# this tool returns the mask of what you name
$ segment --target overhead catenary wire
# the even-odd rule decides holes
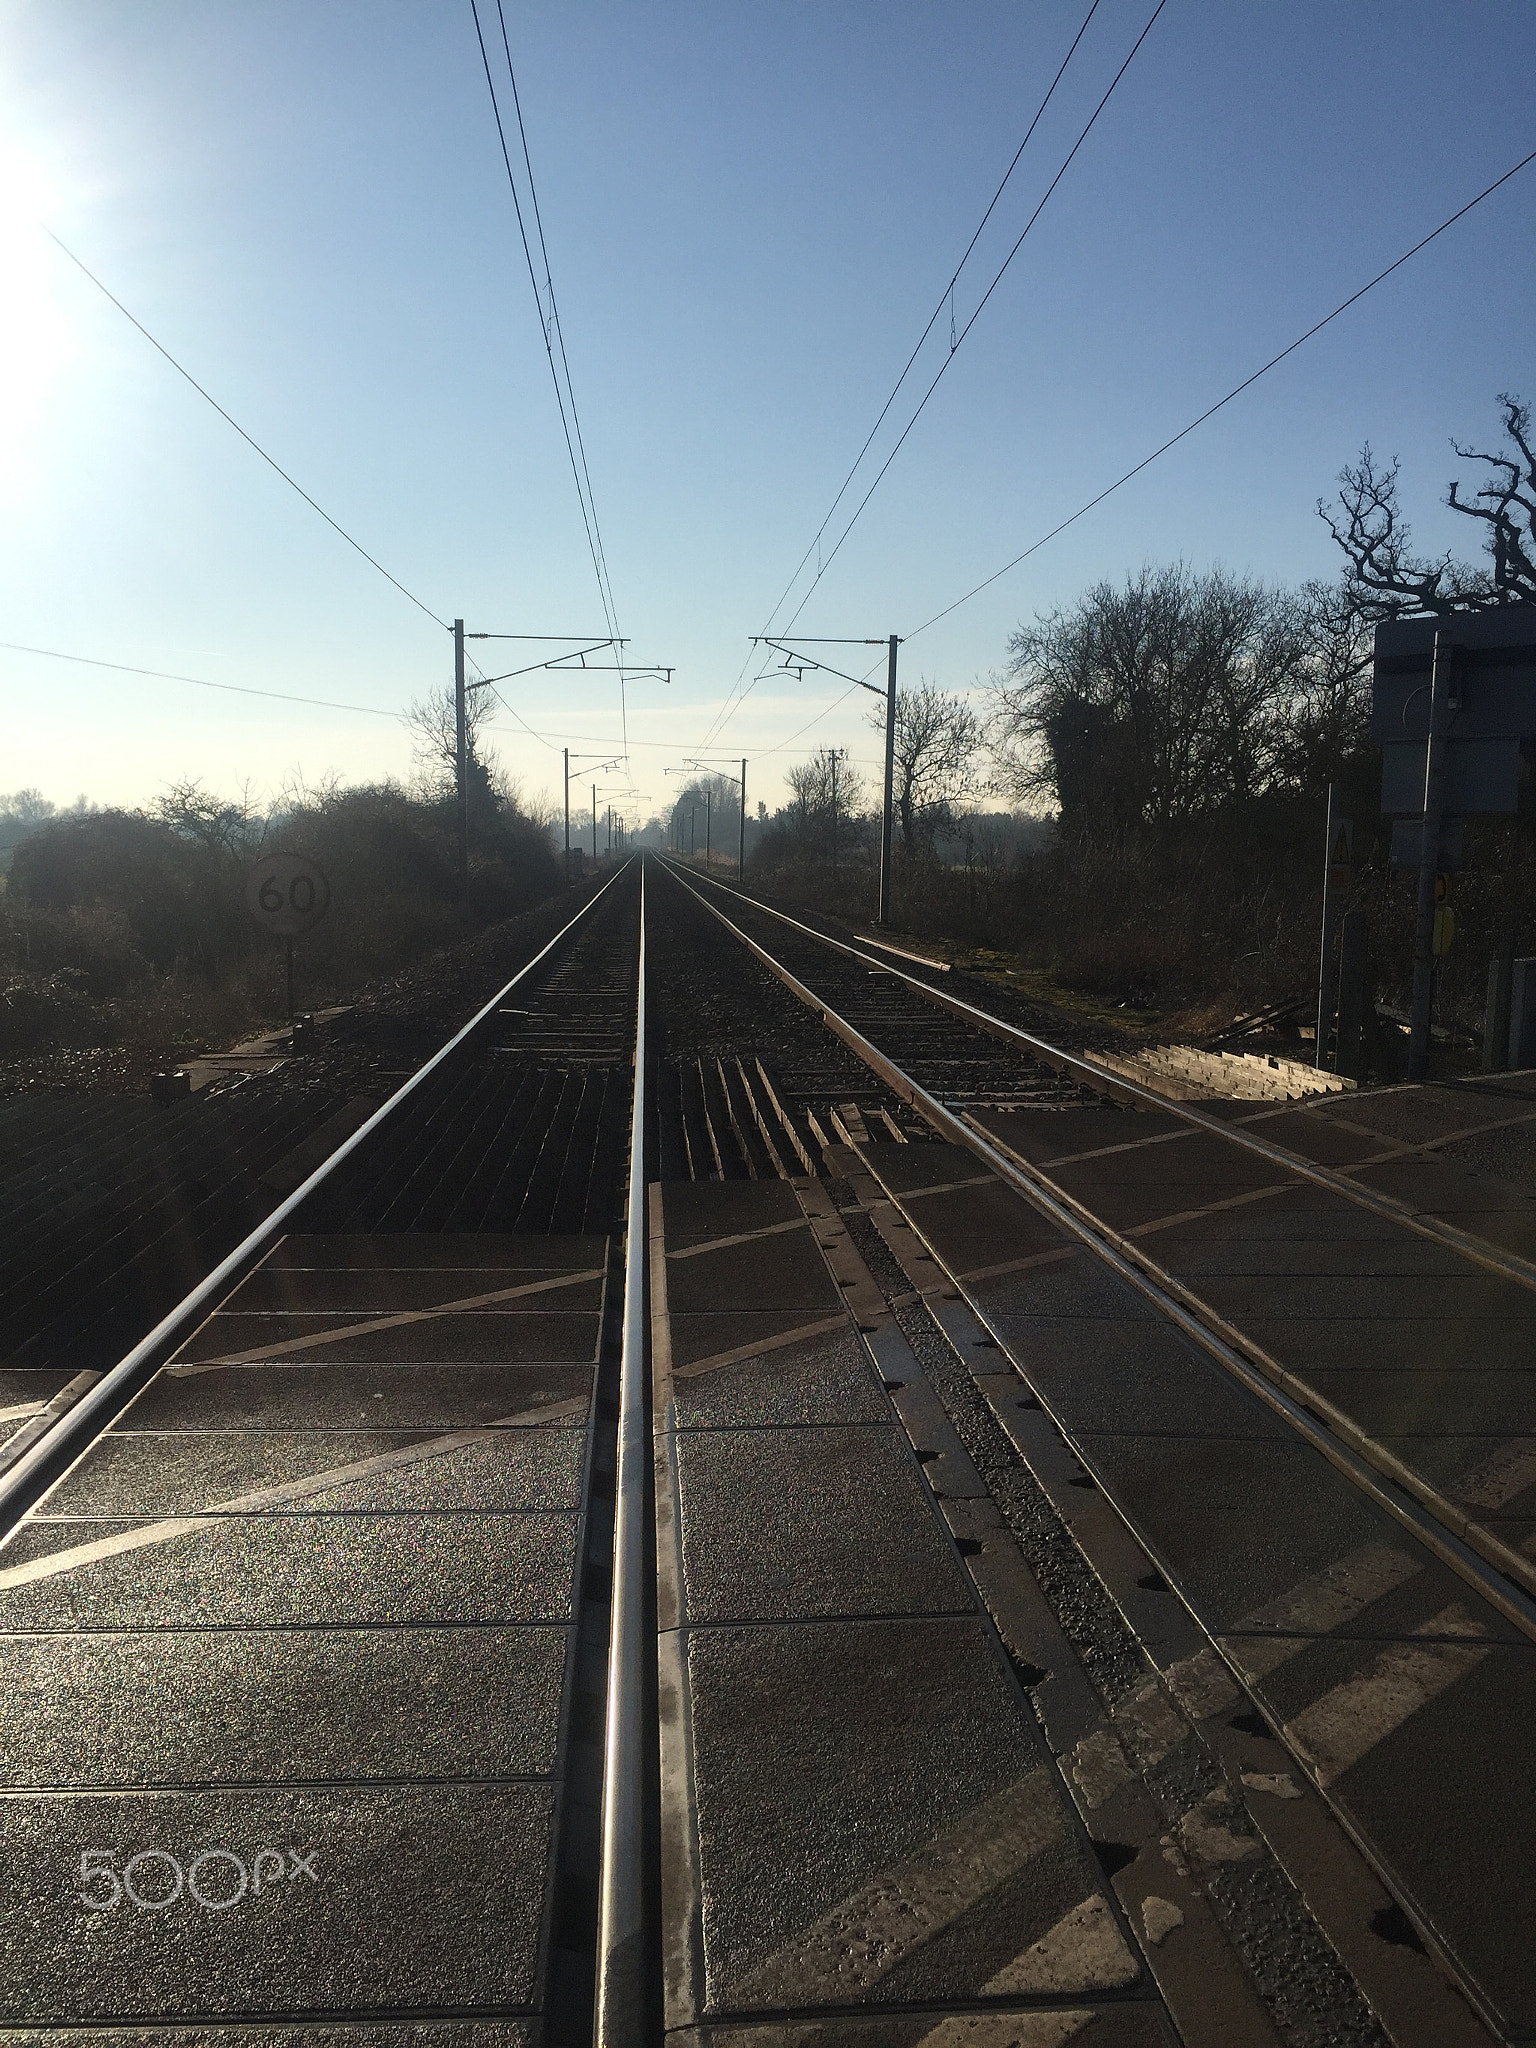
[[[953,349],[947,355],[889,453],[824,561],[784,631],[788,632],[856,524],[947,371],[956,353],[974,326],[1089,135],[1167,4],[1167,0],[1158,0],[1153,12],[1063,161],[963,328]]]
[[[600,526],[596,515],[595,499],[558,308],[529,147],[512,59],[502,0],[497,0],[497,11],[533,211],[550,311],[550,323],[557,341],[586,494],[592,514],[600,573],[606,593],[605,611],[613,631],[617,633],[617,614]]]
[[[807,549],[765,622],[764,633],[771,631],[773,621],[812,554],[819,547],[832,518],[920,354],[923,346],[946,305],[951,313],[951,354],[957,350],[964,336],[956,336],[953,327],[954,292],[958,280],[1051,101],[1096,12],[1100,0],[1093,0],[965,249],[874,422]]]
[[[0,642],[0,649],[160,680],[167,680],[220,691],[362,714],[398,721],[401,714],[395,711],[228,683],[139,667],[18,643]]]
[[[1304,345],[1491,196],[1536,161],[1536,150],[1532,150],[1236,385],[1151,452],[998,569],[903,636],[905,642],[912,641],[991,586],[1121,489]],[[759,753],[784,750],[853,694],[851,689],[829,703],[778,749],[758,749]]]
[[[478,0],[469,1],[518,228],[538,312],[541,332],[603,612],[612,637],[621,638],[607,571],[595,502],[591,495],[584,446],[578,457],[579,422],[551,280],[550,287],[551,314],[547,320],[492,69],[478,11]],[[525,130],[521,133],[541,249],[549,276],[548,260],[537,210]],[[621,723],[627,755],[627,701],[622,672],[620,676]],[[567,385],[563,390],[551,335],[559,335],[562,362],[566,363]],[[522,123],[503,16],[501,23],[520,130]]]
[[[0,650],[77,664],[149,679],[170,681],[218,691],[386,719],[398,723],[405,714],[399,711],[235,684],[105,660],[22,643],[0,642]],[[497,691],[498,700],[526,733],[548,746],[575,740],[606,744],[612,736],[582,733],[546,733],[531,727]],[[670,751],[676,749],[674,741],[636,741],[632,744]],[[489,730],[507,730],[496,726]]]
[[[817,553],[819,581],[822,566],[820,548],[826,529],[891,408],[946,303],[951,311],[951,354],[959,346],[953,327],[954,290],[959,278],[1055,92],[1096,11],[1100,0],[1090,0],[1088,11],[947,284],[811,542],[768,615],[763,630],[769,632],[780,609],[790,595],[813,550]],[[726,717],[752,658],[750,648],[719,716]],[[719,725],[711,727],[705,743],[712,739]]]
[[[1243,380],[1131,468],[997,570],[904,636],[910,641],[957,610],[1110,497],[1304,345],[1523,170],[1536,162],[1534,149]]]
[[[345,542],[414,605],[446,631],[452,627],[395,576],[306,491],[147,328],[63,240],[45,225],[43,230],[65,256],[106,297],[189,385],[212,407],[277,475],[295,491]]]
[[[1135,41],[1080,131],[1075,141],[1028,218],[1024,226],[996,271],[981,298],[957,336],[953,340],[949,351],[911,414],[897,439],[885,458],[830,551],[822,553],[820,544],[831,517],[831,511],[811,544],[817,551],[818,558],[816,571],[785,627],[781,629],[786,634],[790,632],[795,622],[803,612],[811,597],[857,523],[925,409],[948,370],[956,354],[977,322],[995,292],[1071,166],[1152,30],[1167,4],[1167,0],[1157,0],[1153,10]],[[1058,83],[1092,16],[1093,9],[1091,9],[1060,68],[1025,138],[1026,143]],[[736,707],[732,704],[707,734],[707,740],[712,740],[732,715]],[[766,670],[760,672],[740,695],[736,702],[744,701]],[[853,470],[849,475],[834,501],[834,507],[841,498],[852,478]],[[875,434],[873,429],[854,467],[855,471]],[[917,349],[895,388],[899,389],[916,357]],[[938,315],[937,308],[924,331],[924,340]],[[885,417],[896,394],[894,390],[881,415],[881,421]],[[988,215],[996,203],[996,195],[988,210]],[[806,557],[802,558],[801,569],[810,552],[808,548]],[[946,298],[951,287],[946,287]],[[797,567],[796,577],[801,573]],[[975,236],[970,247],[974,247]],[[922,345],[921,339],[918,345],[919,350]],[[1023,143],[1019,147],[1022,154]],[[982,231],[978,227],[977,236]],[[794,587],[792,578],[790,588]],[[944,302],[941,298],[940,309]]]

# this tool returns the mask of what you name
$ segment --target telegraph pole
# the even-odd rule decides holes
[[[464,623],[461,618],[454,621],[456,746],[456,778],[459,803],[459,858],[463,906],[467,918],[469,910],[469,800],[468,773],[468,732],[465,677]]]
[[[837,810],[837,766],[840,750],[831,747],[827,750],[831,779],[831,836],[832,871],[835,882],[837,874],[838,859]],[[882,866],[882,906],[884,901],[883,884],[884,870]]]
[[[569,882],[570,866],[570,823],[569,748],[563,750],[564,788],[564,850],[566,878]]]
[[[592,785],[591,801],[592,817],[591,825],[592,835],[592,857],[595,866],[598,852],[597,798],[597,785]]]
[[[738,874],[738,886],[744,883],[746,803],[746,776],[747,762],[744,757],[741,762]]]
[[[712,792],[706,784],[706,871],[711,867],[712,823]]]
[[[884,929],[890,924],[895,725],[896,715],[898,637],[889,635],[884,772],[884,789],[877,925]]]

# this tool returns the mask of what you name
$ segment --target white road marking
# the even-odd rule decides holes
[[[1082,1738],[1064,1759],[1066,1769],[1088,1809],[1092,1810],[1103,1804],[1113,1793],[1137,1775],[1117,1738],[1107,1729],[1099,1729]]]
[[[586,1412],[586,1400],[564,1402],[499,1418],[480,1429],[458,1431],[301,1479],[254,1491],[208,1507],[195,1514],[168,1518],[86,1543],[65,1548],[0,1571],[0,1591],[54,1577],[87,1565],[216,1527],[222,1518],[256,1514],[291,1501],[313,1497],[344,1483],[441,1456],[481,1439],[487,1430],[549,1422],[562,1415]]]
[[[1058,2010],[1030,2013],[952,2015],[945,2018],[913,2044],[913,2048],[1061,2048],[1097,2018],[1093,2011]]]
[[[1220,1639],[1228,1653],[1249,1678],[1265,1676],[1306,1647],[1296,1637],[1328,1634],[1346,1625],[1376,1601],[1423,1570],[1422,1561],[1385,1543],[1371,1542],[1313,1574],[1283,1594],[1243,1617]],[[1269,1640],[1247,1632],[1274,1631]]]
[[[1446,1482],[1445,1490],[1477,1509],[1492,1510],[1503,1506],[1536,1483],[1536,1439],[1521,1436],[1505,1442],[1489,1457],[1466,1469]]]
[[[904,1958],[927,1943],[1064,1834],[1067,1825],[1051,1769],[1042,1766],[963,1815],[923,1847],[882,1872],[816,1920],[787,1945],[728,1988],[731,2004],[799,2005],[838,2003],[862,1996]]]
[[[1355,1764],[1417,1711],[1475,1668],[1489,1653],[1492,1643],[1474,1640],[1461,1644],[1399,1642],[1381,1651],[1365,1670],[1331,1690],[1285,1724],[1285,1736],[1312,1765],[1321,1784],[1327,1785]],[[1474,1639],[1486,1636],[1487,1628],[1454,1602],[1416,1631],[1417,1636],[1458,1635]]]
[[[702,1243],[677,1249],[668,1249],[665,1255],[670,1261],[683,1260],[776,1235],[808,1230],[804,1215],[799,1216],[749,1231],[712,1239]]]
[[[683,1364],[673,1363],[671,1370],[673,1380],[686,1380],[724,1366],[786,1347],[803,1339],[851,1328],[846,1312],[835,1315],[798,1325],[793,1328],[717,1354]]]
[[[1192,1721],[1206,1720],[1234,1704],[1243,1696],[1236,1681],[1216,1650],[1207,1648],[1166,1668],[1164,1677],[1172,1692]]]
[[[982,1990],[988,1994],[1074,1995],[1086,1990],[1119,1987],[1133,1983],[1140,1972],[1102,1895],[1096,1895],[1079,1904],[1043,1936],[987,1981]]]
[[[332,1329],[295,1336],[283,1342],[256,1347],[248,1347],[214,1358],[166,1367],[170,1377],[187,1377],[228,1365],[254,1363],[360,1336],[428,1321],[447,1315],[492,1307],[511,1300],[602,1279],[604,1269],[593,1269],[441,1303],[430,1309],[401,1311],[385,1316],[350,1323]],[[205,1327],[217,1327],[219,1311]]]

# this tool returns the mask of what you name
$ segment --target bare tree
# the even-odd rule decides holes
[[[865,780],[838,749],[822,749],[810,761],[791,768],[786,776],[792,798],[781,815],[796,840],[819,851],[829,849],[835,842],[847,848],[854,836],[850,828],[865,803]]]
[[[1320,499],[1317,509],[1346,557],[1343,587],[1364,620],[1371,623],[1414,611],[1439,615],[1506,604],[1536,602],[1536,454],[1529,407],[1509,393],[1500,394],[1501,424],[1515,450],[1486,453],[1453,441],[1451,445],[1461,459],[1485,464],[1490,480],[1463,499],[1459,480],[1450,481],[1445,504],[1482,524],[1489,568],[1455,560],[1450,550],[1433,560],[1413,553],[1410,528],[1397,501],[1398,461],[1379,469],[1369,445],[1340,472],[1337,512]]]
[[[1503,431],[1519,453],[1484,454],[1453,441],[1452,445],[1459,458],[1483,462],[1492,473],[1491,480],[1475,492],[1472,503],[1458,498],[1458,480],[1449,483],[1448,506],[1487,524],[1486,546],[1493,560],[1493,581],[1498,603],[1536,603],[1536,453],[1533,449],[1530,408],[1509,393],[1499,394]]]
[[[149,807],[150,814],[184,837],[211,848],[240,856],[258,851],[268,822],[248,782],[233,801],[209,793],[197,778],[173,784]]]
[[[454,688],[449,686],[414,701],[402,720],[412,735],[413,753],[420,776],[437,795],[449,794],[457,790],[457,714]],[[494,714],[494,700],[489,696],[472,688],[466,691],[466,735],[473,790],[473,765],[481,762],[478,734]],[[495,773],[493,760],[482,770],[488,778]]]
[[[1003,789],[1021,801],[1053,796],[1066,823],[1093,820],[1113,830],[1175,825],[1248,800],[1269,784],[1278,724],[1312,655],[1303,618],[1292,599],[1251,579],[1176,565],[1144,569],[1120,587],[1101,582],[1072,606],[1041,615],[1009,637],[1009,665],[997,685],[990,735]]]
[[[932,830],[955,805],[981,793],[986,786],[981,721],[965,697],[940,691],[925,678],[916,690],[897,690],[893,755],[893,806],[900,824],[902,847],[909,857],[917,852],[920,839],[931,842]],[[871,707],[868,723],[884,737],[886,714],[884,707]]]

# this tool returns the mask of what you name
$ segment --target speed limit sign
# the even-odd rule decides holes
[[[260,925],[274,934],[290,937],[306,932],[322,918],[330,904],[330,888],[324,874],[315,862],[295,854],[275,853],[258,862],[251,870],[246,891],[247,906]]]

